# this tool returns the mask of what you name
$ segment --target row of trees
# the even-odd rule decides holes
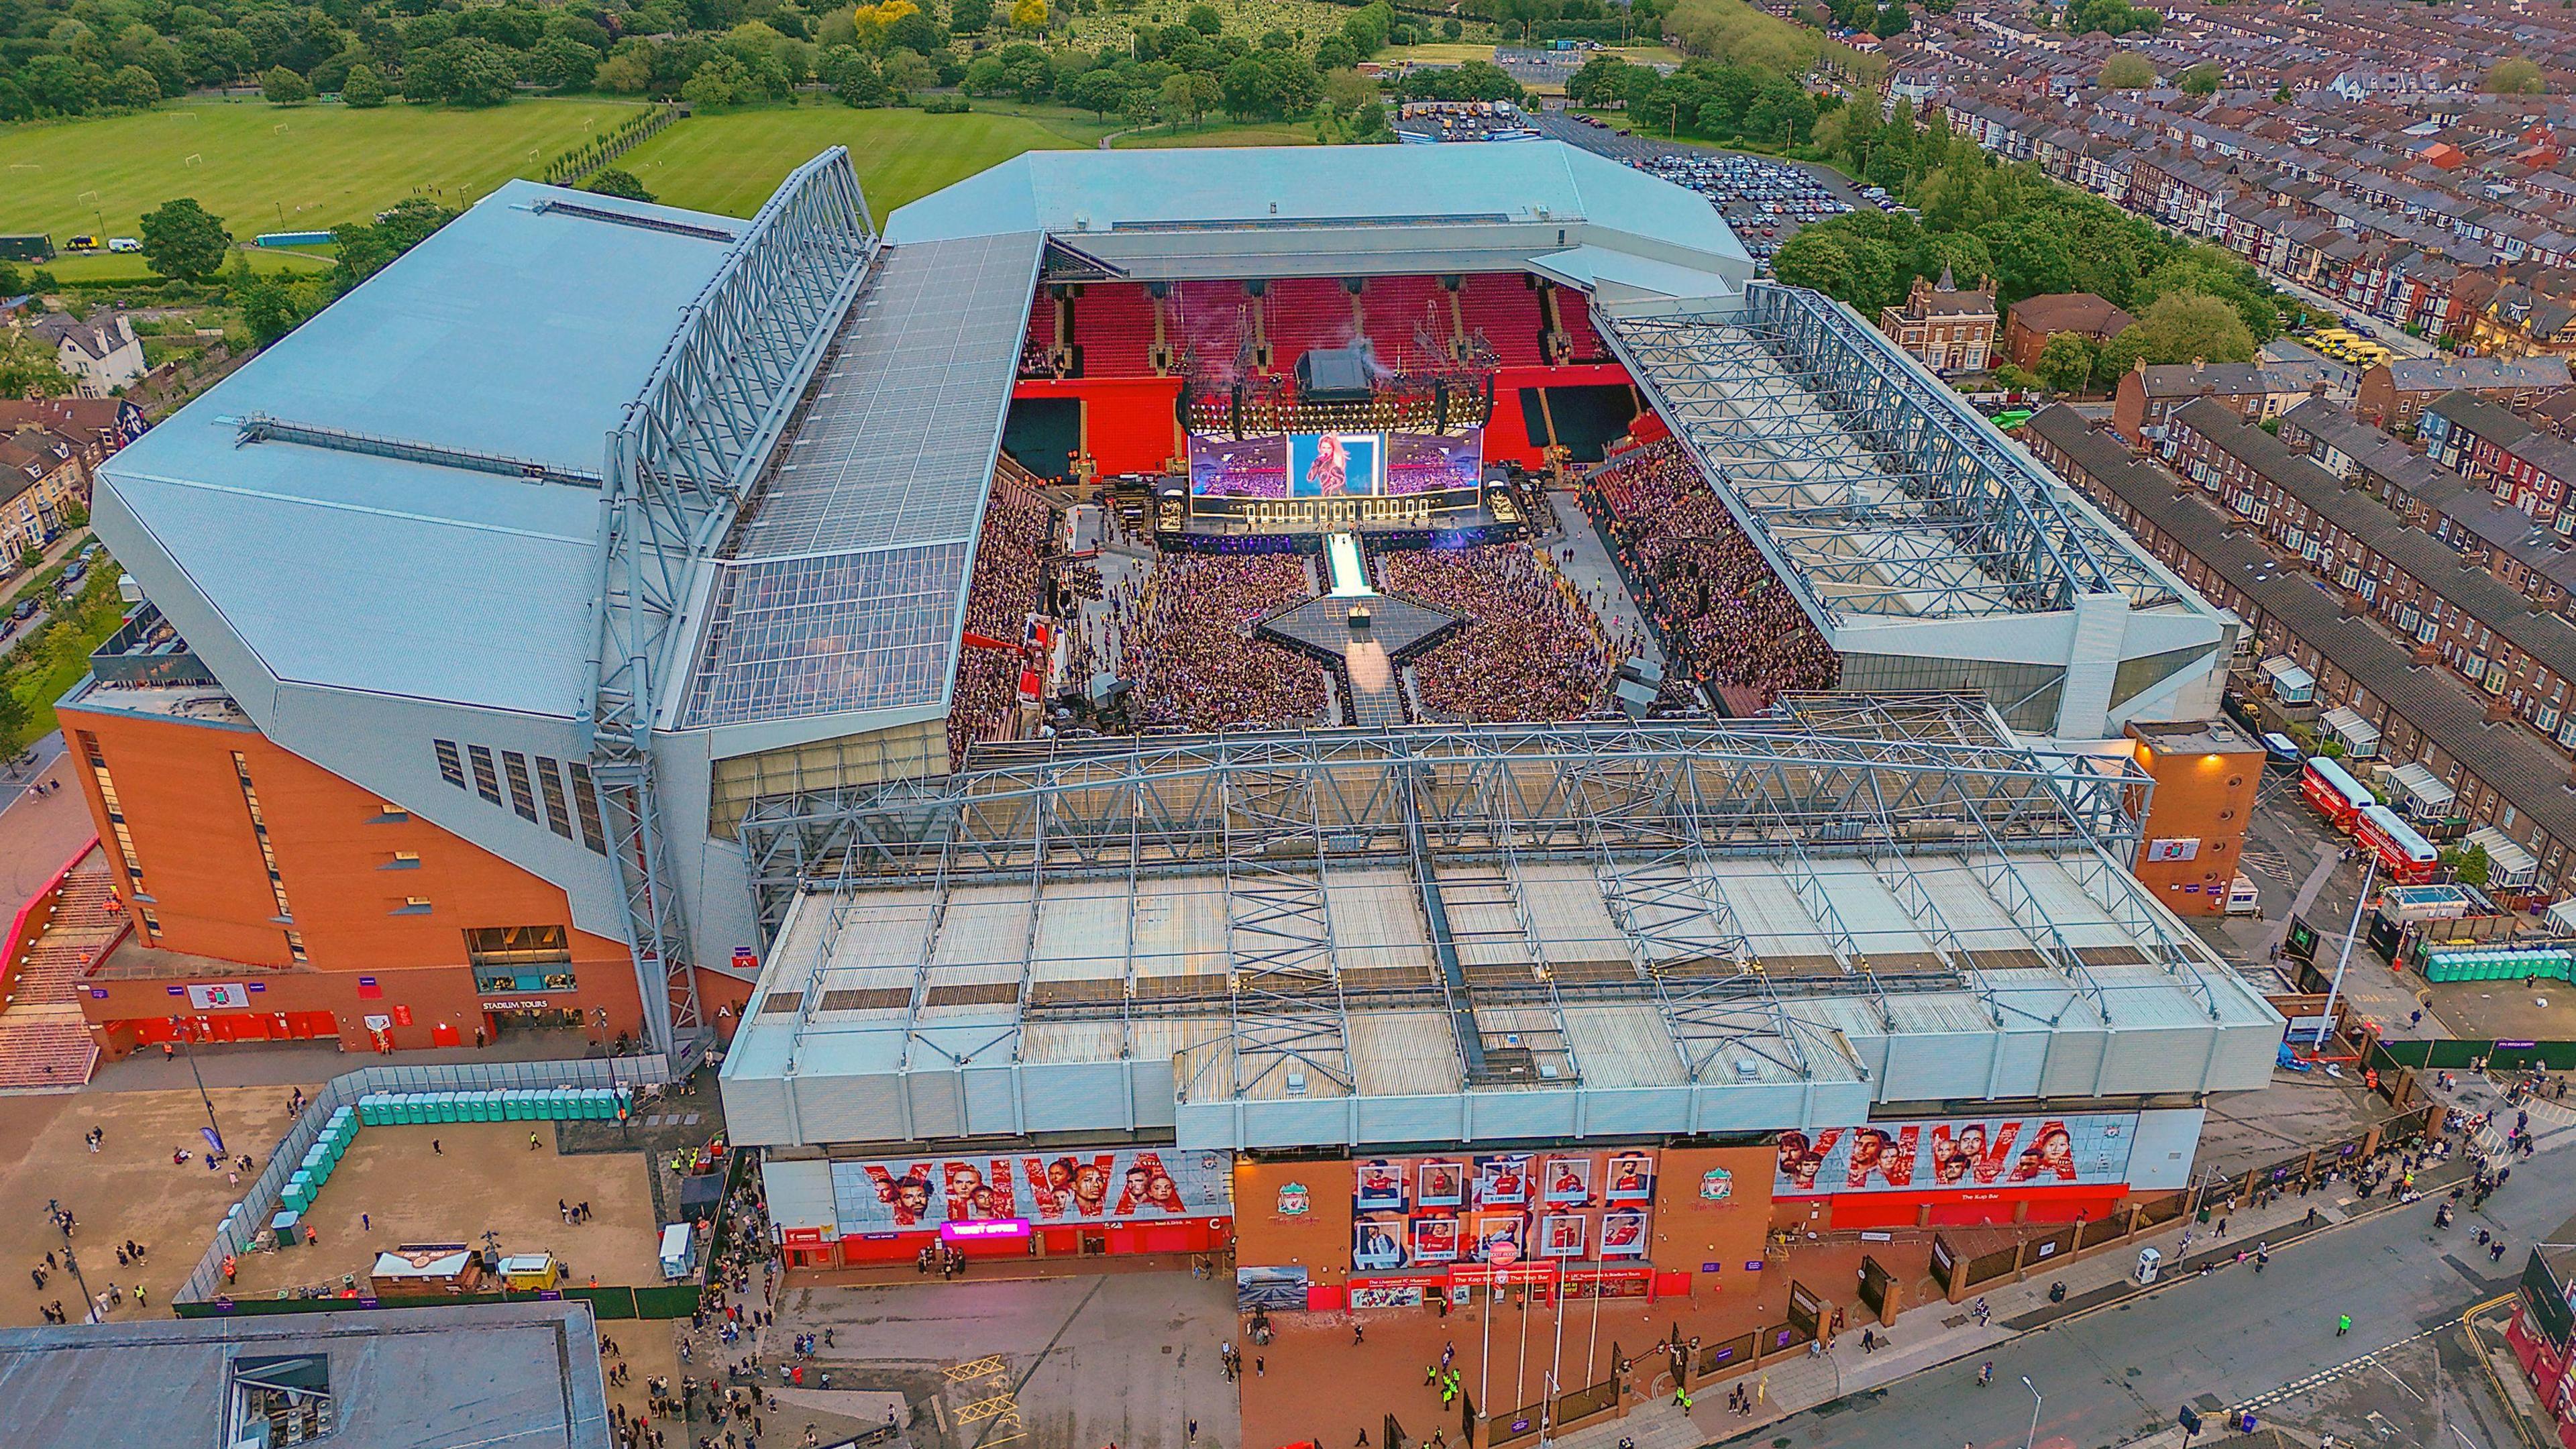
[[[2137,324],[2100,347],[2072,334],[2050,339],[2036,379],[2065,391],[2113,379],[2139,362],[2245,361],[2281,327],[2279,300],[2253,269],[2223,250],[2178,239],[2096,196],[2059,184],[2028,164],[2001,166],[1939,117],[1918,128],[1910,106],[1901,100],[1883,125],[1872,107],[1844,108],[1819,124],[1815,143],[1860,176],[1905,200],[1914,212],[1858,211],[1803,228],[1774,257],[1773,272],[1784,282],[1827,292],[1870,316],[1903,300],[1917,277],[1937,277],[1945,267],[1961,278],[1993,277],[2001,306],[2035,295],[2077,291],[2095,292],[2139,317]]]
[[[1607,55],[1594,57],[1566,83],[1569,100],[1589,107],[1622,106],[1639,129],[1726,142],[1750,140],[1784,147],[1808,143],[1823,108],[1838,105],[1838,97],[1813,95],[1786,75],[1754,65],[1708,60],[1690,61],[1669,75]]]

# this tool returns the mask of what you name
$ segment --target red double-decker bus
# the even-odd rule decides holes
[[[2373,804],[2360,811],[2355,826],[2355,839],[2377,853],[2383,872],[2396,884],[2430,884],[2439,868],[2439,852],[2397,814],[2384,806]]]
[[[2362,811],[2377,805],[2377,797],[2332,759],[2320,756],[2308,759],[2302,775],[2301,791],[2306,800],[2341,831],[2354,831],[2356,818]]]

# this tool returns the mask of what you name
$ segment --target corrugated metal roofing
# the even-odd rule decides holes
[[[238,445],[239,423],[253,413],[329,429],[535,461],[570,472],[598,474],[606,437],[647,377],[684,311],[727,255],[722,242],[533,208],[537,200],[576,194],[514,180],[106,462],[100,475],[246,645],[281,677],[310,683],[569,717],[585,692],[598,503],[595,490],[285,443]],[[736,229],[739,221],[582,195],[596,209]]]

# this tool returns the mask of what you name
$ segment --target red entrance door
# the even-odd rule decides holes
[[[433,1025],[433,1045],[439,1047],[452,1047],[460,1045],[460,1036],[456,1027],[446,1022],[441,1022]]]

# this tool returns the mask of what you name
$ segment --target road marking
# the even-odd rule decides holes
[[[2275,1403],[2331,1381],[2374,1367],[2386,1368],[2378,1362],[2378,1355],[2431,1336],[2437,1330],[2427,1329],[2392,1342],[2379,1349],[2297,1380],[2233,1406],[2228,1413],[2233,1414]]]
[[[2425,1402],[2424,1396],[2414,1390],[2410,1384],[2400,1376],[2397,1375],[2384,1364],[2374,1364],[2395,1383],[2406,1391],[2419,1403]]]

